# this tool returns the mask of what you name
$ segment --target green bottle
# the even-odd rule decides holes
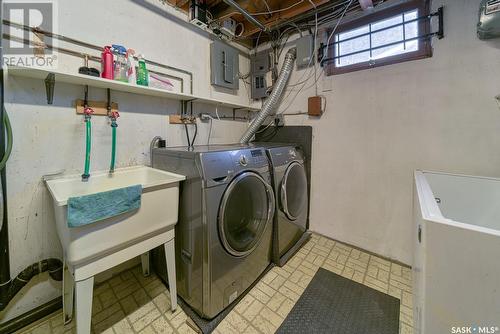
[[[137,84],[140,85],[144,86],[148,86],[149,82],[148,81],[148,72],[144,58],[144,55],[140,54],[142,55],[138,55],[138,63],[137,80]]]

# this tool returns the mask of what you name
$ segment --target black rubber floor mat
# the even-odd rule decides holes
[[[324,269],[320,268],[276,333],[290,334],[299,333],[365,334],[399,334],[399,317],[400,303],[398,299],[343,277]]]

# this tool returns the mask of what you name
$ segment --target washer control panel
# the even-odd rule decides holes
[[[264,149],[246,149],[244,150],[240,150],[231,152],[233,156],[233,160],[236,166],[240,168],[260,168],[268,166],[268,162]]]
[[[260,165],[265,165],[269,162],[267,162],[267,158],[264,151],[260,149],[256,149],[254,150],[250,150],[251,158],[252,162],[257,165],[262,166]]]

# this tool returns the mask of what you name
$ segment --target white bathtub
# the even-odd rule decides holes
[[[419,171],[415,171],[414,214],[415,231],[414,276],[414,310],[415,332],[429,334],[454,333],[482,333],[500,333],[500,254],[500,179]]]

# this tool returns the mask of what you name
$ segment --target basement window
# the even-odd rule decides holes
[[[407,61],[425,58],[432,56],[432,51],[429,38],[422,38],[430,31],[430,20],[424,17],[429,14],[428,1],[412,1],[383,9],[354,20],[339,26],[328,48],[328,58],[326,70],[328,75],[339,74]]]

